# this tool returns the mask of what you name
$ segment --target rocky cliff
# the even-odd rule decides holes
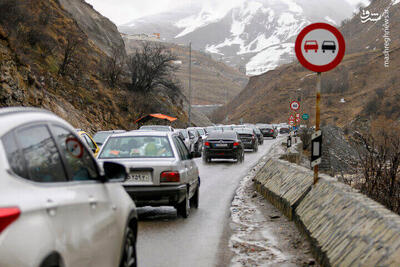
[[[179,118],[174,126],[186,126],[187,118],[185,104],[187,102],[182,93],[173,98],[161,90],[146,94],[142,94],[128,90],[121,84],[111,87],[104,78],[104,68],[109,52],[114,48],[124,44],[114,24],[95,11],[82,0],[67,1],[49,0],[25,0],[17,1],[7,0],[0,3],[0,10],[8,10],[0,14],[0,106],[33,106],[45,108],[68,120],[73,126],[86,129],[92,132],[101,129],[135,129],[134,121],[145,114],[160,112]],[[60,71],[61,67],[65,62],[66,55],[68,51],[72,54],[64,71]],[[71,53],[71,45],[75,48]]]

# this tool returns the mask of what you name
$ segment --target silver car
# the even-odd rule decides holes
[[[188,149],[190,153],[195,152],[195,140],[192,138],[191,140],[189,136],[189,131],[186,129],[175,129],[175,133],[176,131]]]
[[[129,179],[122,184],[135,202],[137,206],[157,206],[170,205],[175,207],[180,215],[185,218],[189,216],[190,206],[198,207],[199,203],[199,191],[200,181],[199,172],[195,162],[192,160],[192,156],[177,133],[170,132],[132,131],[126,133],[110,136],[102,148],[98,156],[98,162],[111,161],[123,164],[129,169]]]
[[[28,267],[61,266],[65,267],[88,266],[136,266],[136,258],[135,247],[137,227],[137,217],[135,205],[120,184],[127,175],[126,169],[123,165],[112,163],[104,163],[104,169],[100,170],[92,153],[87,146],[82,143],[72,126],[53,114],[44,110],[31,108],[2,108],[0,114],[0,267]]]

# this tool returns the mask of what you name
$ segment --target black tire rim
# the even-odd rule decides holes
[[[136,261],[135,242],[135,238],[133,232],[130,228],[128,228],[127,233],[124,249],[124,257],[123,266],[126,267],[135,267],[136,265]]]

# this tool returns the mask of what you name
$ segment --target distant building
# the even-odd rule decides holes
[[[242,74],[246,74],[246,67],[242,65],[240,66],[239,67],[239,72],[244,73]]]
[[[135,34],[130,34],[120,33],[121,37],[128,40],[136,40],[149,41],[153,41],[160,42],[160,35],[159,33],[155,33],[151,35],[143,33]]]

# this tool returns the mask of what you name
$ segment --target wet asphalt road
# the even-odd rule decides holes
[[[222,255],[229,253],[229,247],[221,242],[227,230],[230,213],[229,209],[236,189],[241,178],[245,176],[250,168],[264,155],[265,155],[276,140],[266,139],[256,154],[248,151],[245,155],[245,161],[241,164],[237,164],[233,161],[214,161],[209,164],[204,164],[200,158],[195,160],[199,169],[201,180],[199,209],[192,208],[189,218],[185,219],[176,215],[176,210],[171,207],[161,207],[157,208],[147,207],[138,209],[139,221],[138,239],[137,243],[138,267],[166,267],[171,266],[176,267],[180,266],[184,267],[211,266],[226,265],[230,262],[224,262]]]

